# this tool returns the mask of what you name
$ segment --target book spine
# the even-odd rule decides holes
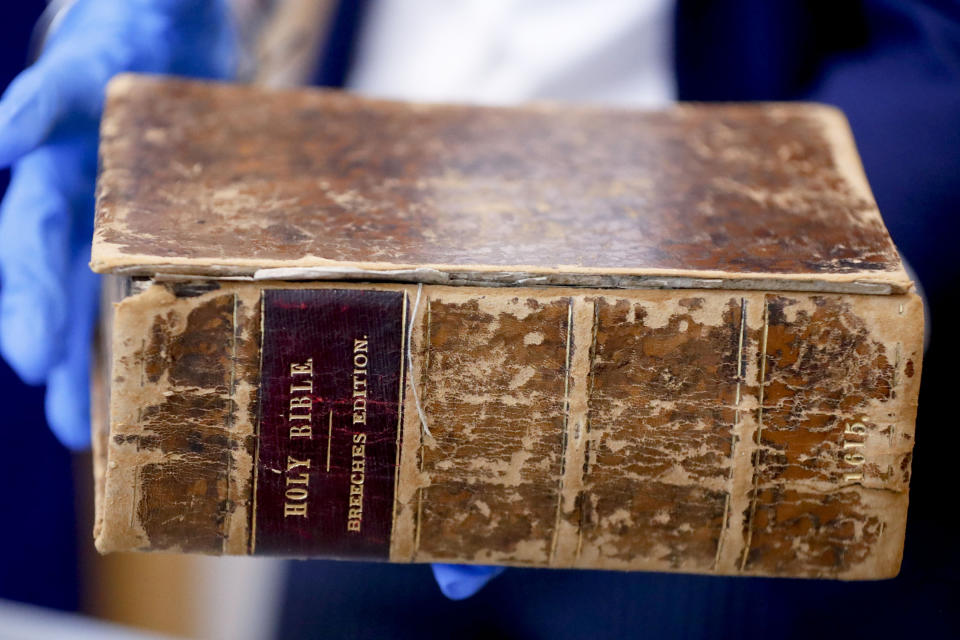
[[[897,573],[903,544],[923,333],[922,305],[914,294],[882,296],[711,290],[624,290],[484,288],[401,285],[244,283],[154,284],[117,305],[114,320],[110,437],[97,543],[100,550],[178,550],[210,553],[308,555],[413,562],[431,561],[855,579],[883,578]]]

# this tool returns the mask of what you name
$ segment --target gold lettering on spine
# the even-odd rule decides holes
[[[297,469],[299,467],[309,467],[310,460],[308,459],[304,461],[298,460],[292,456],[288,455],[287,472]]]
[[[313,399],[311,395],[313,389],[312,378],[313,373],[312,358],[308,358],[304,363],[292,363],[290,367],[290,375],[292,379],[290,389],[289,410],[288,419],[290,423],[288,434],[290,438],[304,438],[312,439],[312,411]]]
[[[863,482],[863,473],[862,466],[866,461],[865,456],[857,450],[865,447],[865,441],[861,438],[865,438],[867,429],[865,425],[860,422],[856,422],[846,426],[844,433],[845,438],[842,442],[842,448],[844,452],[841,457],[842,461],[847,465],[853,468],[844,473],[844,482]],[[848,440],[851,436],[855,439]]]
[[[284,517],[307,517],[307,500],[309,496],[308,488],[310,479],[309,472],[310,460],[300,460],[288,455],[285,481],[286,485],[284,509]],[[302,471],[292,476],[290,472],[301,467],[306,467],[309,471]]]
[[[291,425],[289,432],[289,437],[293,438],[296,437],[301,437],[312,438],[312,429],[310,425],[301,426],[301,427]]]
[[[289,404],[291,412],[300,409],[309,409],[312,404],[312,399],[308,396],[302,396],[300,397],[292,397]]]
[[[307,517],[307,503],[295,503],[285,502],[284,507],[284,517],[294,516]]]
[[[291,363],[290,368],[291,383],[289,387],[290,395],[288,404],[289,438],[312,438],[313,376],[313,365],[312,358],[308,358],[304,363]],[[285,472],[284,517],[308,517],[308,507],[310,472],[310,459],[300,460],[288,454]]]
[[[313,373],[312,364],[312,358],[309,358],[306,362],[301,364],[295,363],[291,364],[290,373],[291,376],[304,375],[312,376]],[[311,378],[311,384],[312,382],[312,377]]]
[[[363,486],[365,478],[366,446],[366,433],[358,431],[352,435],[351,458],[351,470],[348,499],[347,531],[359,533],[362,527],[363,505]],[[368,352],[368,336],[364,335],[361,339],[355,339],[353,344],[352,401],[352,425],[365,425],[367,421],[367,380],[369,360]]]

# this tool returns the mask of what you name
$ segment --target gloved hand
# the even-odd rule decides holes
[[[13,166],[12,179],[0,209],[0,353],[27,383],[48,385],[45,402],[48,423],[59,439],[70,448],[83,448],[89,443],[89,348],[96,308],[98,281],[87,266],[92,228],[97,135],[105,85],[112,76],[121,71],[169,73],[202,77],[227,77],[233,73],[237,48],[227,9],[222,0],[78,0],[67,12],[46,43],[41,58],[12,82],[0,101],[0,167]]]
[[[37,62],[14,79],[0,101],[0,168],[13,165],[12,179],[0,209],[0,353],[28,384],[48,384],[45,402],[48,423],[61,442],[72,448],[83,448],[89,444],[89,349],[97,305],[98,279],[88,268],[92,232],[97,136],[105,86],[112,76],[125,70],[225,79],[233,73],[238,50],[224,0],[78,0],[66,13]],[[493,567],[434,565],[434,573],[442,592],[452,600],[470,597],[503,570]]]

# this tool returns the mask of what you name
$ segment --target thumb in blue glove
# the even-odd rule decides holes
[[[434,564],[432,566],[435,578],[442,593],[451,600],[460,600],[468,598],[474,595],[490,581],[504,571],[504,567],[468,565]]]
[[[92,225],[98,123],[107,81],[121,71],[161,72],[204,77],[226,77],[233,72],[236,44],[223,0],[80,0],[70,7],[36,63],[18,76],[0,99],[0,168],[13,165],[12,179],[0,209],[0,353],[26,382],[47,385],[46,412],[49,425],[63,443],[77,449],[89,444],[89,347],[96,310],[97,279],[87,268]]]

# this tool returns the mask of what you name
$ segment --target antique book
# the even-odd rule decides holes
[[[879,579],[897,574],[903,547],[923,337],[923,306],[880,218],[842,113],[817,104],[683,105],[653,111],[547,104],[506,107],[408,104],[311,89],[281,91],[125,74],[111,83],[103,122],[92,267],[109,275],[103,326],[101,405],[95,425],[98,493],[95,537],[98,549],[300,556],[852,579]]]

